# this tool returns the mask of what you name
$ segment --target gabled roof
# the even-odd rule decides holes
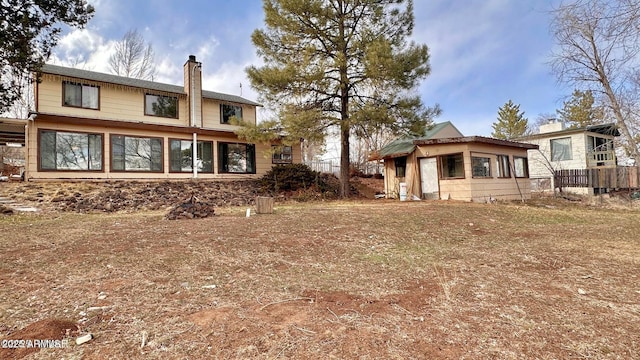
[[[524,136],[518,138],[515,140],[525,141],[531,139],[538,139],[542,138],[555,137],[564,135],[585,132],[590,132],[597,133],[602,135],[617,136],[621,135],[615,123],[609,123],[605,124],[590,125],[585,127],[575,128],[570,128],[557,131],[547,132]]]
[[[47,74],[51,74],[66,77],[127,86],[144,89],[173,93],[177,94],[186,95],[183,86],[174,85],[125,77],[109,74],[79,69],[58,66],[49,64],[45,64],[42,68],[42,73]],[[257,106],[261,106],[261,104],[252,101],[239,96],[203,90],[202,93],[203,98],[250,105]]]
[[[432,139],[437,136],[438,133],[449,126],[453,127],[457,132],[461,134],[459,130],[450,122],[446,121],[441,123],[432,124],[429,128],[427,128],[424,135],[419,137],[405,136],[395,139],[383,147],[376,158],[380,159],[406,156],[415,150],[415,146],[414,142],[417,140],[425,140]]]

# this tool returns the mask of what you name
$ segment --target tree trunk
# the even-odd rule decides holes
[[[341,151],[340,174],[340,196],[344,198],[349,196],[350,192],[350,184],[349,180],[350,176],[350,160],[349,156],[350,148],[350,143],[349,139],[350,133],[350,129],[348,123],[347,124],[348,119],[344,119],[341,128]]]
[[[339,68],[340,76],[340,87],[341,117],[340,127],[341,129],[341,150],[340,173],[340,196],[344,198],[349,196],[350,192],[350,139],[349,109],[349,83],[347,61],[347,42],[345,36],[345,19],[343,13],[343,2],[338,0],[339,10],[339,29],[338,52],[342,54]]]

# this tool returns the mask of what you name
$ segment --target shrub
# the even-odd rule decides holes
[[[282,192],[298,192],[293,198],[299,201],[304,201],[316,198],[335,198],[339,193],[340,183],[337,177],[332,174],[321,173],[311,170],[307,165],[301,164],[287,164],[283,165],[276,165],[260,179],[261,190],[265,192],[275,193]]]
[[[283,165],[277,165],[273,167],[261,178],[260,183],[263,190],[266,191],[276,192],[283,191],[295,191],[301,189],[305,189],[313,185],[318,181],[319,173],[312,170],[305,164],[285,164]]]

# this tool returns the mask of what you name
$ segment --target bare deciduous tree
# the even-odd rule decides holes
[[[19,87],[20,96],[16,98],[12,104],[8,107],[6,112],[0,115],[21,119],[25,119],[29,116],[29,112],[35,109],[34,100],[33,87],[31,83],[31,74],[24,72],[15,72],[12,74],[7,74],[6,77],[13,77],[13,79],[6,81],[12,83],[15,87]]]
[[[623,136],[625,149],[636,165],[640,164],[640,155],[632,124],[635,120],[628,100],[637,89],[634,85],[635,69],[639,63],[640,47],[640,3],[636,0],[576,0],[552,10],[553,17],[551,27],[559,48],[553,56],[552,67],[559,80],[600,93]]]
[[[110,56],[109,61],[110,70],[116,75],[147,80],[153,80],[155,76],[155,67],[154,52],[151,44],[146,42],[142,35],[136,30],[129,30],[115,46],[115,52]]]

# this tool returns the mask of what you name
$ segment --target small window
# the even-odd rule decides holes
[[[170,140],[170,172],[193,172],[193,164],[192,159],[193,149],[192,147],[193,141],[189,140]],[[208,173],[213,173],[213,142],[209,141],[197,141],[197,168],[199,172]]]
[[[572,160],[572,146],[570,136],[565,138],[555,139],[550,140],[551,156],[551,161],[555,161]]]
[[[497,167],[497,172],[499,173],[496,175],[500,178],[510,178],[511,176],[509,157],[506,155],[497,155],[496,159]]]
[[[249,173],[256,174],[256,169],[255,164],[256,160],[255,155],[255,145],[251,144],[233,143],[218,143],[219,161],[219,172],[224,173]]]
[[[162,145],[162,140],[159,138],[154,138],[138,137],[118,135],[111,135],[111,170],[116,171],[160,172],[163,172]]]
[[[491,173],[490,158],[486,157],[472,157],[472,177],[491,177]]]
[[[89,171],[98,171],[102,170],[103,157],[102,134],[93,134],[69,132],[41,130],[39,134],[39,142],[40,170]]]
[[[442,156],[439,157],[441,166],[441,176],[443,179],[450,178],[464,178],[464,162],[462,153],[457,153],[459,154],[454,154]]]
[[[236,120],[241,121],[242,119],[242,107],[235,105],[221,104],[221,122],[224,124],[229,124],[232,117],[236,119]]]
[[[150,94],[145,94],[145,115],[156,116],[160,117],[173,118],[178,118],[178,102],[177,97],[166,96]]]
[[[292,163],[292,146],[286,146],[272,145],[272,164],[285,164]]]
[[[399,157],[394,159],[395,168],[396,172],[396,177],[400,178],[406,176],[406,166],[407,158],[406,156],[404,157]]]
[[[65,106],[99,110],[99,87],[97,86],[64,81],[63,84],[63,105]]]
[[[516,178],[527,178],[529,177],[528,168],[528,163],[527,158],[523,157],[515,157],[514,155],[514,174]]]

